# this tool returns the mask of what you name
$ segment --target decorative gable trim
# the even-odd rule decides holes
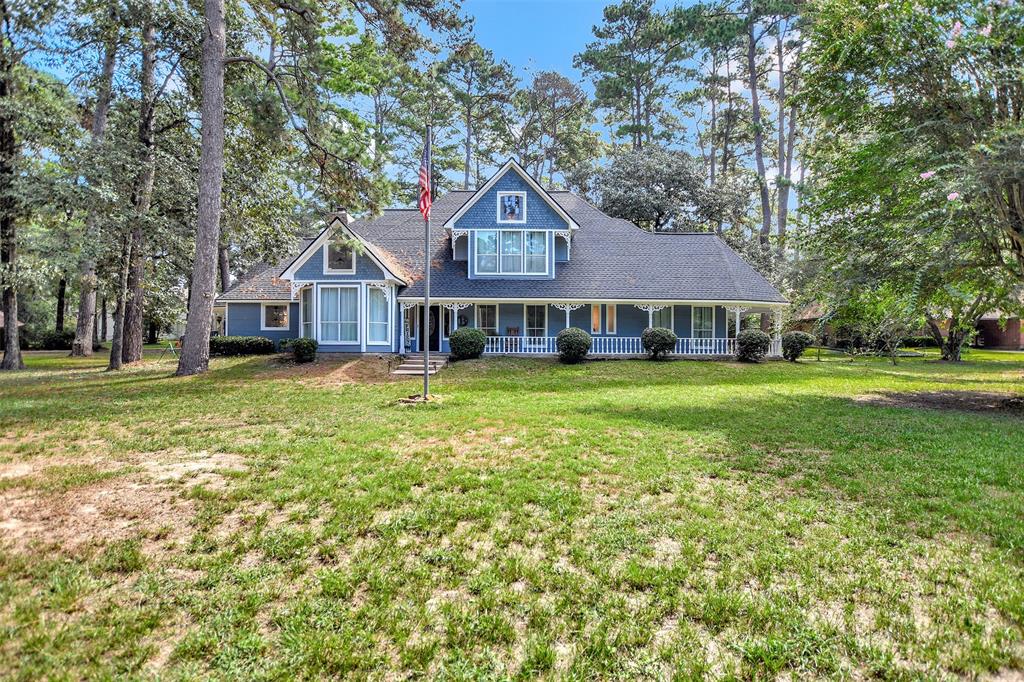
[[[444,223],[443,227],[449,230],[453,229],[457,221],[481,198],[494,187],[498,180],[504,176],[509,169],[515,170],[524,180],[530,188],[548,204],[550,208],[558,214],[569,226],[571,230],[579,229],[579,226],[561,206],[551,198],[550,194],[514,159],[510,158],[498,171],[494,173],[488,181],[479,189]]]
[[[314,241],[295,257],[292,261],[280,274],[280,279],[293,280],[299,268],[309,260],[335,234],[334,227],[335,223],[339,223],[341,231],[350,239],[357,241],[364,246],[366,255],[392,280],[404,286],[409,284],[405,277],[396,272],[393,268],[388,266],[378,254],[376,247],[350,229],[348,224],[335,216],[320,233]],[[355,265],[356,254],[353,254],[353,273]],[[326,269],[326,252],[324,258],[324,266]]]

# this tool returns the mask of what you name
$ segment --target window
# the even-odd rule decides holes
[[[525,320],[526,336],[531,337],[543,337],[547,335],[547,305],[525,305]]]
[[[476,305],[476,327],[489,336],[497,336],[497,309],[496,305]]]
[[[262,308],[262,330],[270,330],[287,329],[289,326],[288,314],[289,310],[289,304],[264,304]]]
[[[606,307],[606,330],[607,334],[617,334],[617,306],[614,304],[608,304]]]
[[[525,232],[526,238],[526,247],[525,272],[529,274],[544,274],[547,270],[547,236],[546,232],[538,231]]]
[[[320,293],[321,341],[328,342],[357,343],[359,339],[358,316],[358,287],[321,287]]]
[[[652,312],[652,326],[662,328],[673,329],[673,308],[670,306],[657,311]]]
[[[526,222],[526,192],[497,192],[497,221],[500,223],[522,223]]]
[[[518,273],[523,272],[523,233],[516,231],[503,231],[501,242],[501,272],[506,273]]]
[[[409,345],[411,340],[415,337],[418,323],[419,312],[420,308],[418,306],[405,310],[405,339],[407,346]]]
[[[313,327],[314,323],[313,319],[312,302],[312,288],[306,288],[301,291],[300,298],[302,325],[301,336],[307,338],[313,338]]]
[[[543,231],[501,230],[479,230],[475,232],[476,248],[476,272],[480,274],[545,274],[547,270],[547,257],[548,235]]]
[[[443,307],[442,316],[443,321],[442,332],[444,338],[449,338],[455,327],[455,314],[453,310]]]
[[[498,272],[498,233],[495,231],[476,231],[475,235],[476,241],[476,271],[479,273],[489,273],[493,274]]]
[[[331,273],[351,274],[355,272],[355,255],[351,246],[340,242],[335,243],[328,243],[325,248],[325,261],[324,272]]]
[[[388,298],[386,292],[377,287],[367,287],[368,304],[367,319],[367,343],[374,344],[389,344],[389,311]]]
[[[591,334],[601,334],[601,306],[598,304],[591,306]]]
[[[713,338],[714,334],[714,311],[713,307],[693,307],[692,337],[697,338]]]

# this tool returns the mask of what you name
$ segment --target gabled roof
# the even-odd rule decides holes
[[[360,242],[369,256],[383,272],[396,282],[403,285],[408,284],[408,274],[404,272],[400,264],[388,254],[362,238],[350,229],[349,225],[336,216],[332,217],[319,235],[285,266],[278,276],[282,279],[292,281],[297,270],[331,238],[339,228],[351,238]]]
[[[499,180],[510,170],[515,171],[558,215],[564,219],[571,229],[578,229],[579,225],[573,219],[531,175],[514,159],[510,158],[491,177],[484,185],[470,195],[458,209],[444,221],[443,228],[451,230],[454,226],[455,222],[481,198],[489,192]]]

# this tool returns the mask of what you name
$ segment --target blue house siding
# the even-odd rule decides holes
[[[230,302],[226,304],[227,314],[226,335],[235,336],[261,336],[273,340],[276,344],[285,339],[293,339],[299,337],[299,305],[294,302],[289,305],[289,328],[285,330],[261,330],[262,305],[258,302]]]
[[[455,223],[455,228],[467,230],[482,229],[519,228],[533,230],[565,230],[569,228],[568,223],[553,209],[549,206],[545,199],[538,195],[516,171],[510,168],[506,172],[487,193],[481,196]],[[497,193],[507,191],[526,192],[526,223],[497,223]]]
[[[674,331],[679,338],[689,338],[691,334],[692,306],[686,305],[678,305],[674,307]]]
[[[324,274],[324,258],[323,253],[326,246],[321,246],[296,270],[295,281],[317,281],[378,280],[384,279],[385,275],[368,254],[364,253],[356,253],[356,274]]]

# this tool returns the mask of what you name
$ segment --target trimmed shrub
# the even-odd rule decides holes
[[[306,363],[311,362],[315,359],[318,347],[318,343],[315,339],[309,338],[298,338],[290,341],[288,347],[290,348],[294,358],[297,363]]]
[[[234,356],[271,354],[275,352],[275,344],[270,338],[259,336],[212,336],[210,340],[210,356]]]
[[[479,358],[483,353],[486,345],[487,337],[482,330],[469,327],[461,327],[450,334],[449,340],[452,358],[456,360],[461,360]]]
[[[558,351],[560,361],[567,364],[574,364],[584,361],[592,345],[592,337],[582,329],[571,327],[558,332],[556,339],[556,347]]]
[[[909,336],[902,342],[901,346],[908,348],[931,348],[938,347],[935,340],[931,335]]]
[[[75,334],[74,330],[68,329],[62,332],[52,331],[47,331],[41,334],[36,344],[29,344],[35,346],[39,350],[71,350],[74,342]]]
[[[758,329],[748,329],[740,332],[736,337],[737,359],[742,362],[759,362],[765,358],[770,347],[771,340],[768,334]]]
[[[790,362],[796,362],[808,347],[814,344],[815,339],[811,334],[800,331],[793,331],[787,333],[782,336],[782,347],[783,357]]]
[[[641,342],[644,348],[650,355],[652,360],[656,360],[663,357],[674,350],[677,342],[677,336],[672,330],[665,328],[657,328],[653,327],[644,329],[641,335]]]

